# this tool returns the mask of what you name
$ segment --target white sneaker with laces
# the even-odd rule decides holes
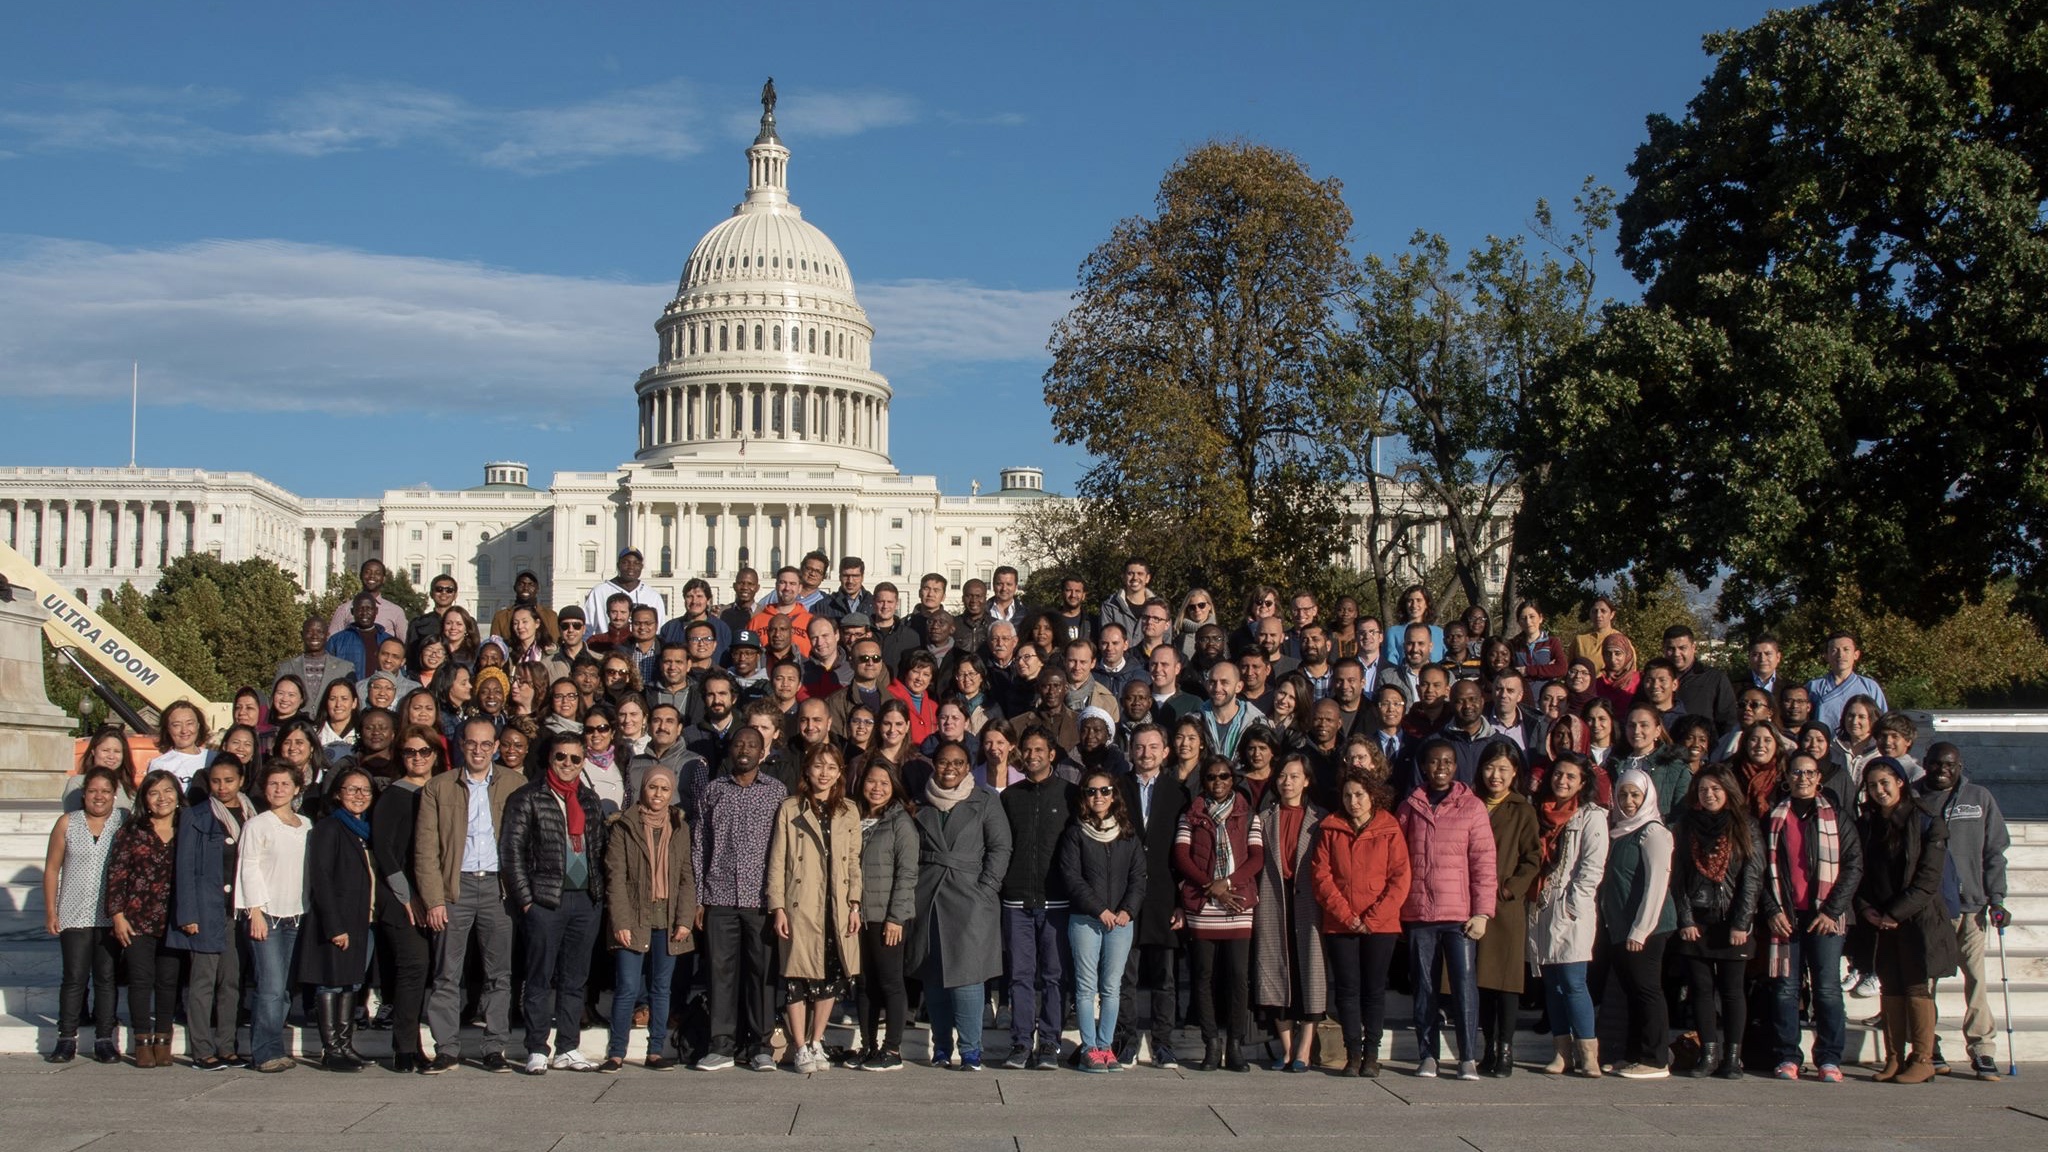
[[[554,1056],[551,1066],[555,1069],[585,1072],[594,1070],[596,1065],[578,1050],[572,1050]]]
[[[524,1072],[530,1075],[544,1075],[549,1069],[549,1060],[546,1054],[538,1052],[529,1053],[524,1065]]]
[[[1872,972],[1862,975],[1851,991],[1851,995],[1855,998],[1866,999],[1878,996],[1880,989],[1880,982],[1876,973]]]

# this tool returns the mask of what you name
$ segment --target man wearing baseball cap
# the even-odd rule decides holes
[[[618,553],[617,573],[612,579],[598,583],[585,597],[583,608],[586,620],[607,620],[606,603],[613,594],[626,594],[635,605],[649,605],[655,610],[657,630],[666,619],[666,607],[653,589],[641,582],[640,578],[644,565],[644,558],[639,549],[627,545]]]

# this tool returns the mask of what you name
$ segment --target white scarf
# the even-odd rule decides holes
[[[1114,818],[1105,818],[1100,825],[1085,820],[1080,823],[1081,830],[1093,841],[1106,844],[1114,841],[1122,835],[1121,827]]]
[[[1227,879],[1233,875],[1237,864],[1228,830],[1228,818],[1234,810],[1238,795],[1233,791],[1230,796],[1220,802],[1207,800],[1207,813],[1215,827],[1214,839],[1215,843],[1212,861],[1212,879]]]
[[[926,801],[943,813],[950,812],[956,805],[969,797],[974,789],[974,782],[970,776],[963,778],[957,786],[950,790],[941,788],[934,777],[926,783]]]

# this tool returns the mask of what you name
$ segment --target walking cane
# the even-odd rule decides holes
[[[2013,1039],[2013,1021],[2010,997],[2010,985],[2005,943],[2005,925],[2000,924],[1997,928],[2002,990],[2007,1038],[2007,1048],[2009,1067],[2007,1076],[2017,1078],[2017,1065]]]

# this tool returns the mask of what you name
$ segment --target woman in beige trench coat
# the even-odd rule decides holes
[[[821,1040],[835,1000],[850,993],[852,978],[859,973],[860,904],[863,885],[860,822],[857,807],[846,796],[847,769],[838,749],[820,744],[806,755],[797,793],[781,804],[772,834],[767,871],[767,908],[772,912],[784,979],[784,1001],[795,1072],[810,1074],[830,1067]]]

